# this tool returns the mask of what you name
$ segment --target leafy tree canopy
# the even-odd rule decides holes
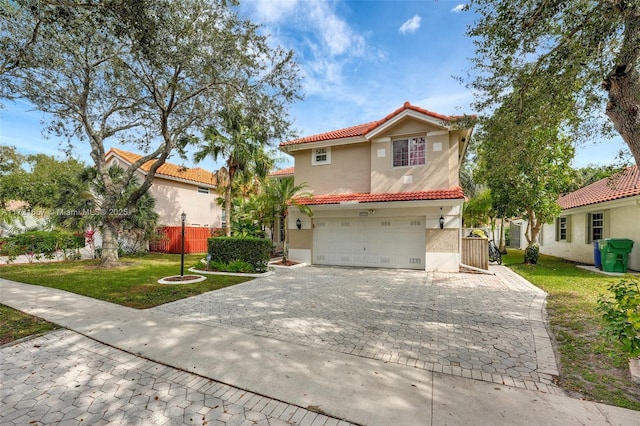
[[[560,208],[556,202],[559,194],[571,181],[572,174],[570,164],[574,154],[574,147],[571,139],[563,135],[558,124],[548,120],[543,120],[536,114],[539,110],[536,103],[530,111],[527,102],[523,102],[523,110],[519,106],[522,99],[515,90],[495,112],[490,118],[484,119],[478,138],[479,177],[491,191],[494,208],[498,217],[510,217],[522,215],[528,220],[530,228],[526,234],[530,247],[536,243],[536,237],[543,223],[549,223],[559,214]]]
[[[107,215],[109,211],[123,203],[128,211],[136,214],[138,202],[151,185],[156,171],[175,149],[183,151],[197,133],[211,124],[211,117],[231,98],[241,103],[262,125],[262,132],[272,138],[285,138],[289,125],[285,106],[299,97],[298,69],[291,52],[272,47],[267,38],[258,33],[259,27],[239,17],[228,0],[147,0],[139,2],[113,1],[57,1],[1,0],[3,17],[0,23],[0,46],[8,53],[0,69],[0,98],[26,98],[40,110],[51,114],[48,131],[69,138],[70,146],[79,141],[89,142],[93,164],[105,190],[102,209],[103,267],[118,265],[116,238],[122,227],[122,217]],[[105,144],[107,140],[134,145],[145,154],[114,181],[105,160]],[[135,191],[125,191],[139,167],[150,161],[151,166]]]
[[[472,0],[470,7],[476,10],[480,18],[467,33],[475,38],[476,56],[474,60],[476,73],[470,80],[470,86],[478,96],[476,106],[479,110],[492,109],[509,97],[513,87],[517,87],[520,96],[526,97],[533,93],[544,98],[545,102],[538,103],[539,107],[546,106],[545,115],[574,129],[574,138],[592,138],[596,129],[608,133],[610,126],[603,126],[602,112],[605,112],[614,128],[628,145],[635,159],[636,164],[640,164],[640,75],[638,69],[640,62],[640,1],[633,0]],[[512,106],[521,109],[523,103]]]

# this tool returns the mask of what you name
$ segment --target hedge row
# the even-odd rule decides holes
[[[67,231],[57,230],[51,231],[31,231],[5,238],[0,240],[0,255],[16,256],[22,254],[42,254],[48,258],[53,257],[56,251],[81,248],[85,246],[85,239],[84,235],[78,235]]]
[[[254,268],[256,272],[263,272],[267,270],[267,264],[270,259],[270,255],[272,244],[270,240],[262,238],[242,237],[216,237],[208,239],[208,253],[210,254],[212,262],[219,262],[225,264],[229,264],[236,261],[243,261],[248,263]]]

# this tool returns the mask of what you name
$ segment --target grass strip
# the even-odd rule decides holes
[[[44,333],[58,328],[56,325],[14,309],[10,307],[0,304],[0,346],[31,335]]]
[[[509,254],[503,257],[503,263],[535,285],[548,293],[547,304],[547,312],[552,333],[555,338],[560,359],[560,373],[559,384],[577,397],[640,411],[640,388],[631,381],[627,358],[618,345],[607,341],[600,332],[603,327],[603,321],[596,309],[598,296],[610,294],[607,288],[610,284],[621,281],[619,277],[612,277],[587,271],[576,267],[574,263],[550,256],[541,255],[537,265],[527,265],[523,263],[524,251],[509,249]]]
[[[54,288],[138,309],[145,309],[247,281],[252,278],[217,275],[208,275],[206,280],[199,283],[169,285],[156,283],[161,278],[180,274],[180,255],[164,254],[152,254],[142,257],[121,259],[122,266],[112,269],[100,269],[98,260],[12,265],[0,265],[0,277],[20,282]],[[185,255],[185,272],[191,265],[196,265],[204,255]]]

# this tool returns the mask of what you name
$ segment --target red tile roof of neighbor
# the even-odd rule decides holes
[[[311,197],[300,197],[295,200],[299,203],[306,205],[321,205],[347,203],[363,203],[382,202],[405,201],[435,200],[454,199],[463,199],[465,195],[461,187],[454,187],[448,189],[398,193],[359,193],[341,194],[315,195]]]
[[[166,162],[156,170],[156,176],[162,177],[163,176],[185,180],[208,185],[216,185],[216,179],[215,174],[200,168],[188,168],[170,163]],[[133,153],[112,147],[104,156],[108,158],[110,154],[116,155],[129,164],[133,163],[142,157],[142,155]],[[153,161],[148,161],[141,166],[141,170],[145,172],[149,171]]]
[[[269,173],[269,176],[276,176],[274,177],[283,176],[287,176],[294,175],[294,167],[290,167],[279,170],[276,170]]]
[[[406,110],[411,110],[445,121],[452,121],[465,117],[463,116],[448,116],[437,113],[412,105],[408,102],[405,102],[404,105],[382,119],[375,121],[332,131],[320,134],[308,136],[281,143],[280,146],[284,146],[339,139],[352,137],[363,136]]]
[[[620,174],[607,178],[602,179],[587,186],[559,198],[558,203],[562,209],[567,209],[609,201],[633,196],[640,195],[640,171],[637,165],[624,169]]]

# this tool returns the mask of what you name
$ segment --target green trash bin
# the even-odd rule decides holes
[[[632,249],[634,243],[632,240],[624,238],[610,238],[608,239],[600,240],[599,247],[601,254],[602,270],[608,272],[616,272],[627,273],[628,256]]]

